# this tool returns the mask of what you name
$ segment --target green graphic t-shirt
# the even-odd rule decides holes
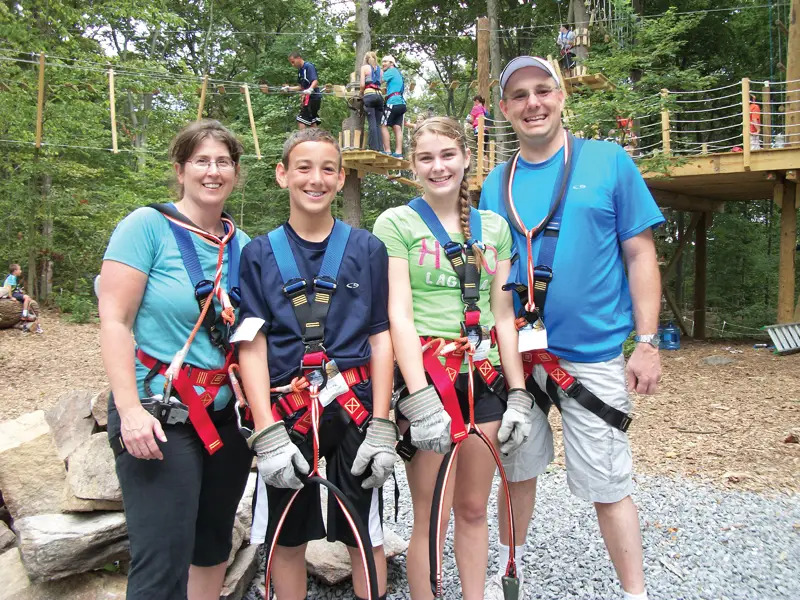
[[[379,216],[372,231],[386,246],[389,256],[408,260],[415,328],[419,335],[452,339],[459,336],[464,307],[461,297],[459,280],[439,243],[418,214],[407,205],[389,209]],[[507,221],[490,211],[480,211],[481,219],[482,241],[485,245],[484,260],[481,276],[479,307],[481,311],[481,324],[490,327],[494,327],[494,317],[490,309],[490,288],[499,261],[511,259],[512,240]],[[463,244],[465,240],[462,232],[447,232],[452,240]],[[499,353],[494,347],[488,355],[493,364],[499,364]]]

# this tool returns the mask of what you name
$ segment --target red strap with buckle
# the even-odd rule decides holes
[[[555,382],[565,393],[576,380],[573,376],[568,373],[561,367],[557,356],[545,350],[536,350],[522,353],[523,369],[526,376],[532,375],[534,365],[539,364],[543,366],[549,378]]]
[[[311,399],[308,389],[279,396],[271,401],[271,407],[273,416],[276,421],[284,418],[310,406]],[[369,413],[351,389],[336,398],[337,403],[341,406],[355,424],[360,427],[369,418]],[[367,380],[370,376],[369,365],[361,365],[347,370],[341,373],[349,388]],[[308,410],[293,424],[292,429],[303,435],[307,434],[311,426],[311,414]],[[314,360],[309,360],[310,355],[306,355],[303,363],[307,365]]]
[[[207,408],[213,401],[217,393],[222,386],[228,383],[228,368],[232,360],[232,353],[228,353],[223,367],[215,370],[204,370],[185,363],[173,381],[173,388],[177,393],[181,401],[189,407],[189,419],[208,452],[212,455],[224,445],[208,413]],[[152,369],[157,363],[161,364],[158,373],[164,375],[169,365],[155,359],[137,348],[136,357],[147,368]],[[206,389],[202,395],[198,394],[193,386],[200,386]]]
[[[468,434],[455,389],[455,381],[459,373],[463,358],[463,353],[452,353],[446,356],[444,365],[440,362],[436,347],[430,347],[423,352],[423,367],[431,379],[442,401],[443,407],[451,418],[451,438],[455,443],[465,438]],[[429,340],[425,338],[420,338],[424,346]]]

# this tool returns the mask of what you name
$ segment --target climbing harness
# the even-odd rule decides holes
[[[460,337],[449,342],[441,338],[421,338],[424,366],[442,400],[443,406],[451,419],[451,435],[454,445],[444,458],[439,470],[433,496],[429,535],[429,549],[431,584],[435,598],[442,598],[442,563],[439,551],[441,544],[444,495],[448,478],[461,444],[470,435],[477,435],[489,449],[497,465],[506,494],[509,522],[510,553],[503,582],[505,600],[516,600],[519,590],[514,551],[514,523],[506,474],[498,453],[491,441],[476,424],[474,418],[474,372],[476,368],[490,390],[498,395],[505,391],[505,380],[488,359],[489,348],[495,345],[494,332],[480,324],[480,267],[473,252],[474,245],[483,251],[481,219],[479,211],[471,207],[469,219],[471,236],[463,245],[452,240],[431,207],[420,196],[410,201],[409,205],[420,217],[439,243],[459,280],[464,311]],[[454,384],[465,358],[468,364],[468,388],[469,422],[464,422]],[[440,360],[440,356],[446,360],[443,366]]]
[[[229,382],[228,370],[233,356],[226,337],[220,334],[218,346],[226,351],[224,365],[218,369],[204,370],[184,362],[193,341],[201,326],[205,325],[214,342],[215,337],[209,324],[208,315],[212,314],[211,321],[217,321],[213,314],[213,298],[218,298],[223,308],[220,319],[228,331],[235,320],[232,298],[239,303],[238,274],[239,250],[235,226],[231,218],[223,212],[222,220],[226,234],[220,238],[198,227],[182,214],[171,204],[154,204],[150,206],[163,214],[167,219],[181,253],[184,264],[193,286],[200,310],[200,315],[183,347],[176,354],[168,365],[138,349],[135,357],[150,370],[143,383],[147,397],[142,400],[142,407],[164,424],[178,424],[190,421],[208,452],[213,455],[223,444],[207,410],[220,388]],[[213,281],[206,280],[189,232],[198,235],[218,248],[217,265]],[[228,274],[230,294],[221,287],[225,246],[229,247],[229,261]],[[165,377],[164,394],[154,394],[149,383],[158,373]],[[117,454],[126,451],[120,435],[116,443],[112,445]],[[197,393],[195,387],[205,388],[202,394]],[[178,396],[177,400],[173,395],[173,388]]]
[[[369,600],[379,600],[378,581],[369,533],[359,516],[356,508],[341,490],[321,475],[319,469],[319,425],[321,413],[330,402],[336,400],[360,432],[366,426],[369,414],[350,388],[369,378],[368,365],[358,366],[340,373],[333,360],[328,359],[324,342],[325,321],[333,296],[337,289],[337,277],[352,228],[345,223],[335,220],[318,275],[312,281],[313,301],[309,303],[307,293],[308,283],[300,273],[283,226],[269,233],[268,237],[283,283],[283,294],[291,304],[300,327],[304,351],[299,370],[303,375],[293,378],[289,384],[271,388],[270,393],[279,395],[270,403],[275,420],[290,419],[302,414],[288,431],[295,444],[303,443],[310,431],[313,455],[312,468],[303,485],[325,485],[336,500],[355,537],[365,570]],[[301,490],[295,490],[278,509],[279,519],[271,537],[267,542],[268,554],[265,580],[268,588],[274,550],[284,523],[294,502]],[[242,425],[239,409],[247,404],[235,375],[238,365],[230,367],[232,387],[237,398],[237,415],[240,431],[245,433],[249,430]]]
[[[548,213],[535,227],[528,229],[516,209],[512,193],[513,181],[520,154],[518,150],[504,167],[500,185],[500,193],[511,224],[526,240],[527,258],[526,265],[527,281],[508,284],[503,289],[513,289],[519,296],[521,307],[516,323],[519,333],[544,333],[544,312],[548,289],[554,275],[553,267],[557,243],[562,224],[564,206],[572,174],[585,140],[575,137],[564,128],[564,159],[559,171],[558,184],[554,188]],[[531,377],[536,403],[547,415],[551,402],[561,409],[556,388],[561,388],[565,394],[610,425],[624,432],[628,429],[632,420],[630,416],[607,404],[591,392],[559,366],[559,358],[543,348],[526,348],[521,351],[525,376]],[[544,367],[548,377],[546,394],[533,382],[532,377],[533,368],[538,363]],[[541,234],[542,240],[535,267],[532,253],[532,242]]]
[[[433,344],[439,354],[459,353],[460,357],[465,354],[468,361],[468,394],[469,420],[467,426],[467,435],[475,435],[481,439],[491,454],[497,466],[505,493],[507,514],[509,518],[509,556],[502,582],[504,600],[516,600],[519,596],[519,583],[515,558],[515,548],[514,517],[511,504],[508,480],[499,454],[491,441],[475,422],[474,405],[474,362],[475,346],[465,337],[449,343],[442,339],[435,340]],[[444,518],[444,499],[447,482],[461,446],[466,436],[458,440],[444,457],[439,469],[433,495],[429,533],[429,551],[431,588],[435,598],[443,598],[443,566],[439,549],[443,545],[441,524]]]

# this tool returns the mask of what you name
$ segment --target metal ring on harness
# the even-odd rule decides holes
[[[474,347],[467,351],[468,363],[468,387],[469,421],[467,428],[468,436],[456,442],[444,457],[439,469],[433,494],[429,532],[429,563],[431,588],[435,598],[443,598],[442,560],[439,550],[442,544],[442,527],[444,499],[447,481],[462,443],[471,435],[476,435],[483,441],[495,460],[505,492],[509,526],[509,557],[502,583],[504,600],[517,600],[519,593],[519,581],[517,574],[515,559],[515,543],[514,520],[507,477],[499,455],[488,436],[474,423],[474,391],[473,384],[474,370],[473,359]]]
[[[301,491],[311,485],[318,485],[325,486],[336,500],[355,537],[364,567],[367,584],[367,600],[379,600],[379,591],[377,573],[374,557],[370,540],[369,532],[357,513],[357,509],[340,489],[319,474],[319,403],[317,399],[319,390],[319,386],[313,385],[310,388],[312,400],[311,408],[312,416],[312,425],[313,463],[311,472],[305,479],[304,486],[286,498],[280,508],[280,516],[270,538],[266,540],[268,549],[267,554],[265,581],[265,586],[268,591],[273,557],[275,548],[278,544],[279,536],[293,503]]]

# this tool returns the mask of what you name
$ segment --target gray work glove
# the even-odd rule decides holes
[[[265,483],[273,487],[299,489],[304,485],[297,473],[308,474],[310,467],[298,448],[289,437],[284,422],[280,420],[267,428],[253,434],[246,442],[256,452],[258,470]]]
[[[399,400],[397,406],[404,416],[410,421],[411,441],[414,446],[421,450],[427,450],[446,455],[451,446],[451,439],[450,432],[451,418],[444,408],[434,385],[430,385]]]
[[[533,397],[526,389],[515,388],[508,391],[507,408],[503,415],[500,427],[498,431],[498,440],[500,444],[500,451],[505,455],[514,454],[530,435],[532,424]]]
[[[363,475],[371,461],[371,475],[362,482],[361,486],[365,489],[381,487],[392,472],[397,456],[395,450],[395,446],[398,439],[398,432],[396,424],[386,419],[378,418],[373,418],[368,426],[365,439],[359,447],[351,469],[351,474],[355,476]]]

